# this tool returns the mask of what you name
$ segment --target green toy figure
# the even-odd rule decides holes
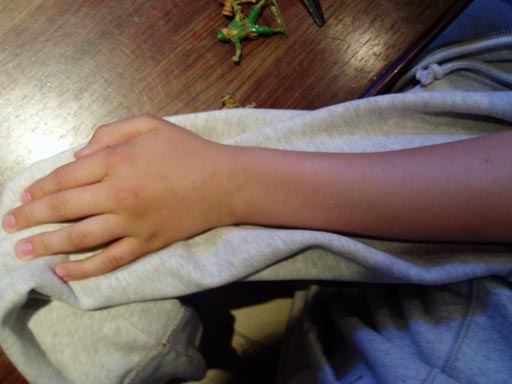
[[[232,58],[232,62],[239,63],[242,50],[241,40],[246,38],[255,39],[260,35],[272,35],[276,33],[284,33],[287,37],[287,31],[280,11],[275,0],[261,0],[252,8],[247,17],[243,15],[241,7],[236,0],[232,0],[232,6],[234,13],[234,18],[227,28],[222,28],[218,33],[218,38],[223,42],[231,41],[235,48],[235,54]],[[257,25],[256,22],[264,6],[268,6],[277,22],[279,26],[278,28],[273,28],[269,26]]]

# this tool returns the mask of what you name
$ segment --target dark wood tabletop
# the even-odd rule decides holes
[[[321,28],[316,26],[301,0],[278,0],[290,35],[278,35],[245,42],[240,66],[232,63],[233,47],[218,40],[215,32],[230,22],[221,13],[222,7],[217,0],[141,0],[119,1],[89,0],[12,0],[0,4],[0,143],[0,183],[31,163],[86,141],[97,125],[146,112],[161,116],[221,108],[220,95],[230,91],[241,104],[255,102],[261,108],[313,109],[361,97],[385,92],[407,64],[457,15],[469,4],[471,0],[356,0],[320,0],[328,23]],[[24,382],[0,351],[0,383]],[[266,11],[260,20],[262,24],[272,24],[271,12]]]

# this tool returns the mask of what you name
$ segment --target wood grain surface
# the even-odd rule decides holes
[[[220,96],[229,90],[242,105],[253,101],[261,108],[313,109],[383,91],[409,60],[471,1],[457,0],[356,0],[320,0],[328,23],[322,28],[317,27],[300,0],[279,0],[289,32],[289,38],[279,35],[245,42],[241,65],[232,64],[233,47],[217,40],[216,31],[227,24],[217,0],[141,0],[119,1],[91,0],[13,0],[0,2],[0,144],[0,183],[31,163],[86,141],[97,125],[146,112],[160,116],[210,110],[220,108]],[[0,383],[19,383],[24,382],[0,351]],[[265,12],[260,23],[272,23],[271,13]]]

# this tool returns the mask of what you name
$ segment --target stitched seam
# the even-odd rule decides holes
[[[131,383],[140,379],[139,377],[154,360],[159,358],[163,354],[168,352],[169,346],[173,343],[169,342],[174,338],[176,330],[180,328],[181,325],[184,321],[188,314],[186,306],[182,306],[180,316],[178,320],[170,326],[162,339],[152,353],[148,354],[146,359],[140,363],[133,369],[123,381],[123,383]]]
[[[460,353],[463,344],[466,338],[473,321],[473,315],[475,311],[476,303],[476,294],[477,290],[475,281],[470,281],[471,287],[471,301],[469,305],[463,322],[459,330],[445,362],[440,370],[449,375],[452,373],[455,367],[455,363]]]
[[[426,377],[423,381],[424,384],[430,384],[434,382],[440,372],[438,369],[431,369],[429,373],[428,373]]]

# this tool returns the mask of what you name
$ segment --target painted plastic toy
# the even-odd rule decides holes
[[[218,31],[218,38],[223,42],[227,42],[231,41],[235,48],[235,54],[231,60],[236,63],[240,62],[240,58],[242,53],[242,49],[241,40],[246,38],[255,39],[262,35],[272,35],[276,33],[284,33],[287,37],[287,32],[285,24],[278,6],[275,0],[260,0],[257,4],[253,6],[247,17],[243,15],[240,0],[229,0],[225,0],[225,5],[229,1],[234,13],[234,19],[229,24],[227,28],[223,28]],[[256,24],[257,20],[260,15],[262,10],[266,6],[268,6],[278,25],[277,29],[269,26],[261,25]]]
[[[222,95],[221,98],[222,105],[222,109],[243,108],[255,108],[257,103],[253,102],[245,106],[243,106],[237,103],[234,98],[232,94],[228,92]]]
[[[231,17],[234,15],[233,8],[233,0],[219,0],[220,3],[224,5],[223,12],[222,10],[223,15]],[[255,4],[258,0],[238,0],[238,3],[241,4],[247,3],[251,3]]]

